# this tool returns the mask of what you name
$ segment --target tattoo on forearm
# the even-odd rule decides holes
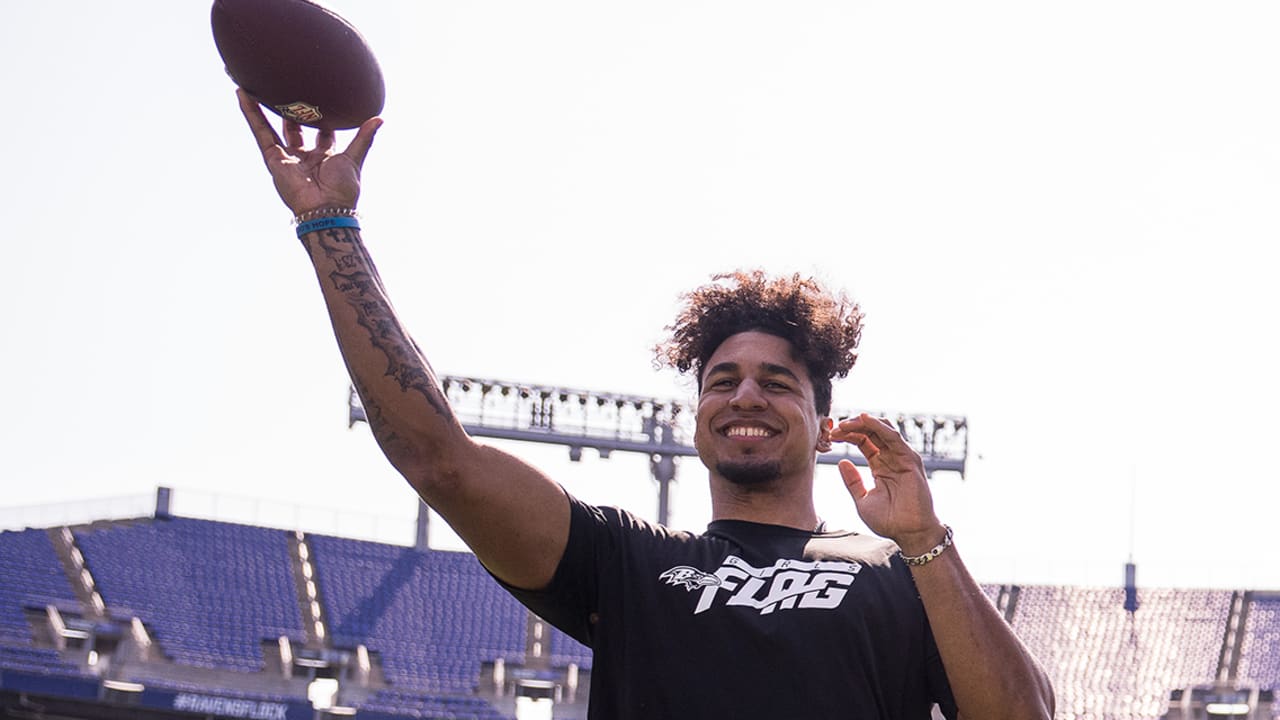
[[[355,373],[350,373],[354,385],[361,399],[361,404],[364,409],[367,422],[375,438],[381,446],[389,452],[407,445],[388,423],[384,421],[382,407]]]
[[[395,316],[376,268],[356,233],[349,228],[338,228],[314,235],[317,248],[339,268],[329,273],[330,282],[356,312],[356,322],[369,333],[371,344],[387,357],[388,365],[385,375],[393,378],[403,391],[415,390],[443,417],[452,418],[452,411],[425,357]],[[371,427],[375,426],[375,413],[380,419],[381,409],[372,410],[366,405]],[[364,385],[356,385],[363,399],[372,397]]]

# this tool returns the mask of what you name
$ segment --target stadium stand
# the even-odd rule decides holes
[[[1248,607],[1237,675],[1240,681],[1266,688],[1280,689],[1280,593],[1249,593]]]
[[[480,663],[498,658],[516,659],[524,655],[526,612],[511,596],[504,592],[471,554],[390,546],[376,543],[313,535],[308,539],[314,549],[318,580],[324,590],[334,643],[353,647],[362,643],[380,655],[386,680],[399,687],[454,693],[474,691]],[[589,651],[555,630],[552,642],[563,658],[589,666]]]
[[[1164,711],[1170,690],[1215,680],[1232,596],[1231,591],[1151,589],[1139,589],[1140,609],[1132,614],[1124,609],[1124,588],[1098,588],[1022,586],[1012,624],[1017,634],[1042,663],[1053,680],[1061,717],[1110,719],[1159,718]]]
[[[141,617],[173,662],[199,667],[259,673],[264,667],[262,644],[283,635],[299,642],[304,639],[301,616],[294,593],[284,531],[185,518],[172,518],[81,530],[74,534],[105,603]]]
[[[6,644],[29,644],[31,632],[24,608],[40,610],[49,604],[76,604],[76,597],[45,530],[28,529],[0,533],[0,642]]]
[[[590,670],[592,666],[592,658],[590,649],[553,627],[550,644],[550,658],[552,666],[562,666],[572,663],[585,670]]]
[[[0,668],[44,674],[69,676],[84,675],[78,664],[65,660],[49,638],[46,647],[37,647],[33,644],[37,634],[29,617],[43,615],[46,606],[73,606],[78,602],[45,530],[28,529],[0,533]]]
[[[536,624],[469,553],[427,550],[321,535],[305,535],[327,631],[308,632],[308,600],[298,591],[299,557],[291,551],[304,535],[290,531],[168,516],[45,530],[0,532],[0,716],[33,717],[19,712],[37,697],[39,706],[67,718],[152,717],[162,720],[197,717],[328,718],[313,711],[306,695],[312,678],[337,678],[342,688],[336,699],[368,720],[440,719],[509,720],[516,704],[509,689],[526,680],[545,684],[591,668],[590,651],[554,629],[546,639],[547,657],[531,665],[528,652]],[[1056,686],[1059,718],[1066,720],[1184,720],[1222,716],[1225,698],[1247,698],[1259,712],[1228,716],[1271,719],[1275,690],[1280,687],[1280,592],[1137,588],[1138,610],[1125,609],[1125,588],[983,584],[982,589],[1045,666]],[[59,555],[58,538],[72,538],[106,606],[96,612],[76,590],[76,574]],[[82,628],[117,638],[98,636],[76,651],[55,642],[55,609]],[[556,706],[556,718],[581,718],[586,697],[567,693]],[[152,653],[124,653],[139,626],[156,645]],[[97,648],[108,657],[94,663],[84,650]],[[356,658],[370,667],[355,673]]]

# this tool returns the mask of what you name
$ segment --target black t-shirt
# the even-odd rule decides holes
[[[615,508],[590,506],[571,497],[572,517],[568,546],[550,585],[544,591],[509,590],[538,615],[594,650],[589,718],[614,720],[667,718],[927,720],[935,702],[949,718],[955,718],[954,703],[919,596],[908,570],[890,541],[850,532],[813,532],[741,521],[713,521],[703,535],[668,530]]]

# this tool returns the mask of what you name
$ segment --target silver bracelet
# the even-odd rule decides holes
[[[328,207],[307,211],[294,216],[293,223],[295,226],[307,221],[320,218],[333,217],[359,217],[355,208],[337,207]]]
[[[947,549],[952,546],[953,536],[953,531],[950,526],[944,524],[945,534],[943,541],[927,552],[921,555],[915,556],[907,556],[899,550],[899,554],[908,566],[917,567],[925,565],[940,555]]]

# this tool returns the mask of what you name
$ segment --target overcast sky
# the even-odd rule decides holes
[[[836,390],[837,408],[965,414],[971,427],[968,475],[934,478],[938,510],[981,581],[1117,584],[1132,552],[1142,585],[1280,588],[1280,565],[1270,555],[1277,517],[1275,325],[1280,139],[1280,6],[1267,2],[697,2],[348,2],[331,5],[359,27],[379,56],[387,81],[386,121],[366,166],[362,225],[398,309],[439,372],[687,400],[691,386],[651,362],[680,292],[734,267],[814,274],[854,295],[868,315],[861,360]],[[147,495],[163,484],[189,500],[208,494],[246,498],[221,507],[305,505],[293,518],[413,517],[414,499],[362,428],[346,428],[346,380],[313,275],[240,116],[209,31],[209,3],[11,3],[0,31],[7,170],[0,182],[9,273],[0,287],[8,407],[0,423],[0,514],[11,527],[35,516],[30,506],[84,502],[100,516],[117,513],[103,498]],[[643,458],[569,460],[563,447],[514,447],[585,498],[655,516],[656,501]],[[673,525],[698,529],[708,520],[704,469],[683,460]],[[860,526],[833,467],[820,478],[820,511],[833,525]]]

